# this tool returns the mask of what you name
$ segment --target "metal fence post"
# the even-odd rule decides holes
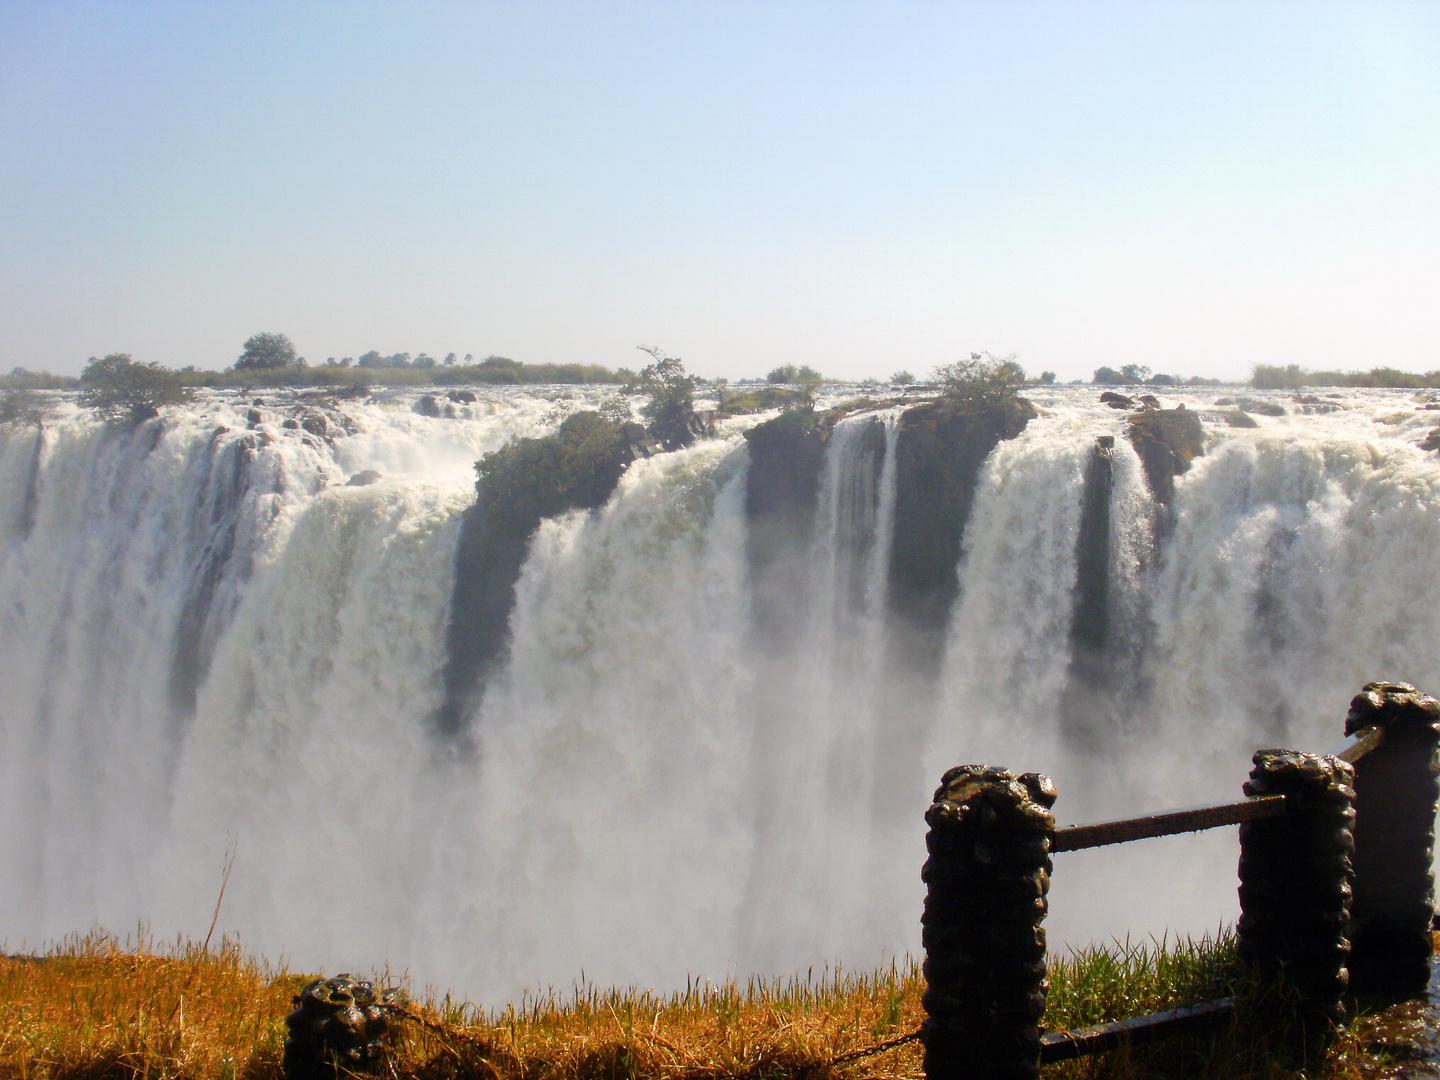
[[[1354,931],[1350,966],[1353,988],[1360,992],[1411,994],[1422,992],[1430,981],[1431,926],[1435,905],[1433,866],[1434,826],[1440,787],[1435,751],[1440,743],[1440,703],[1407,684],[1374,682],[1353,699],[1344,727],[1347,736],[1370,726],[1381,726],[1384,735],[1380,745],[1356,762],[1356,846],[1354,862]]]
[[[1055,787],[1048,777],[1033,773],[1016,776],[1002,769],[971,765],[947,770],[926,814],[928,858],[922,872],[928,890],[922,919],[927,987],[922,1001],[928,1015],[922,1027],[925,1075],[931,1080],[1035,1078],[1039,1070],[1040,1029],[1047,993],[1045,931],[1039,926],[1047,912]]]
[[[1352,767],[1340,758],[1269,749],[1253,755],[1254,767],[1243,790],[1248,797],[1282,794],[1287,802],[1284,816],[1245,822],[1240,827],[1239,899],[1238,948],[1241,958],[1267,974],[1282,973],[1299,993],[1302,1023],[1296,1037],[1304,1048],[1319,1047],[1346,1017],[1342,999],[1348,984],[1346,965],[1350,944],[1353,827],[1356,814]]]

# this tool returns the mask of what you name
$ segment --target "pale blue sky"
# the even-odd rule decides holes
[[[1017,354],[1027,369],[1088,378],[1098,364],[1142,363],[1158,371],[1244,378],[1255,362],[1348,368],[1440,369],[1440,4],[1374,3],[412,3],[0,2],[0,372],[18,366],[77,374],[88,355],[117,351],[175,366],[225,367],[255,331],[286,332],[312,363],[374,349],[641,366],[636,344],[659,344],[703,376],[751,377],[790,361],[847,379],[929,369],[975,350]]]

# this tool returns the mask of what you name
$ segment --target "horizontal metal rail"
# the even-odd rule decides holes
[[[1075,825],[1056,830],[1051,849],[1052,853],[1080,850],[1150,838],[1204,830],[1284,814],[1283,796],[1275,795],[1229,803],[1165,811],[1140,817],[1106,822]],[[1380,745],[1383,740],[1383,729],[1377,726],[1363,729],[1349,736],[1331,751],[1331,755],[1353,764]]]
[[[1194,1006],[1067,1031],[1047,1033],[1041,1039],[1040,1064],[1044,1065],[1107,1051],[1126,1044],[1137,1045],[1169,1038],[1215,1030],[1227,1023],[1234,1010],[1234,998],[1224,998]]]
[[[1075,825],[1056,830],[1051,847],[1052,853],[1073,851],[1149,838],[1199,831],[1264,818],[1277,817],[1284,814],[1284,795],[1271,795],[1237,802],[1166,811],[1141,817],[1105,822]]]
[[[1347,737],[1334,749],[1330,752],[1330,756],[1338,757],[1348,763],[1353,764],[1383,743],[1384,729],[1378,725],[1362,729]]]

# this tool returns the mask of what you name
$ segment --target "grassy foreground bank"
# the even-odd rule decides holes
[[[486,1013],[446,997],[415,1000],[408,1006],[392,1071],[395,1080],[623,1080],[699,1080],[703,1078],[839,1080],[921,1076],[921,973],[914,962],[871,973],[811,972],[785,981],[691,986],[668,997],[583,985],[566,994],[530,995],[500,1012]],[[0,1077],[27,1080],[170,1080],[279,1080],[290,1000],[313,976],[285,971],[245,956],[238,944],[127,944],[99,932],[67,940],[42,955],[0,957]],[[1224,934],[1217,940],[1093,949],[1053,963],[1047,1028],[1075,1027],[1245,991],[1236,973],[1233,939]],[[1046,1068],[1045,1076],[1100,1078],[1178,1077],[1253,1078],[1295,1075],[1265,1045],[1276,1012],[1263,1004],[1242,1010],[1236,1026],[1219,1036],[1197,1037]],[[1384,1076],[1388,1063],[1361,1051],[1370,1039],[1363,1019],[1342,1037],[1312,1077]]]

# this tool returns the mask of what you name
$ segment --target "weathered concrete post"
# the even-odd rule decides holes
[[[922,1000],[928,1016],[922,1027],[925,1074],[931,1080],[1035,1078],[1039,1070],[1040,1029],[1047,993],[1045,931],[1039,926],[1046,914],[1054,820],[1050,811],[1057,794],[1049,777],[1033,773],[1016,776],[1002,769],[970,765],[947,771],[926,814],[928,858],[921,874],[928,887],[922,920],[927,988]]]
[[[1242,959],[1270,975],[1282,972],[1300,994],[1302,1027],[1296,1037],[1305,1049],[1319,1047],[1346,1017],[1342,999],[1348,984],[1346,962],[1350,951],[1351,889],[1355,791],[1351,766],[1339,758],[1277,749],[1256,752],[1252,772],[1243,789],[1246,796],[1284,795],[1287,813],[1280,817],[1250,821],[1241,824],[1239,952]]]
[[[395,989],[379,989],[371,982],[343,974],[330,979],[314,979],[293,1000],[294,1007],[285,1020],[290,1033],[284,1047],[283,1066],[286,1080],[331,1080],[357,1074],[379,1074],[386,1068],[398,1025],[386,1006],[403,1005],[403,996]]]
[[[1428,986],[1432,948],[1431,926],[1435,905],[1433,865],[1434,823],[1440,791],[1436,755],[1440,740],[1440,703],[1405,683],[1370,683],[1353,699],[1345,726],[1347,736],[1370,726],[1380,726],[1384,733],[1382,743],[1356,763],[1356,847],[1354,861],[1354,931],[1350,966],[1353,989],[1363,993],[1417,994]]]

